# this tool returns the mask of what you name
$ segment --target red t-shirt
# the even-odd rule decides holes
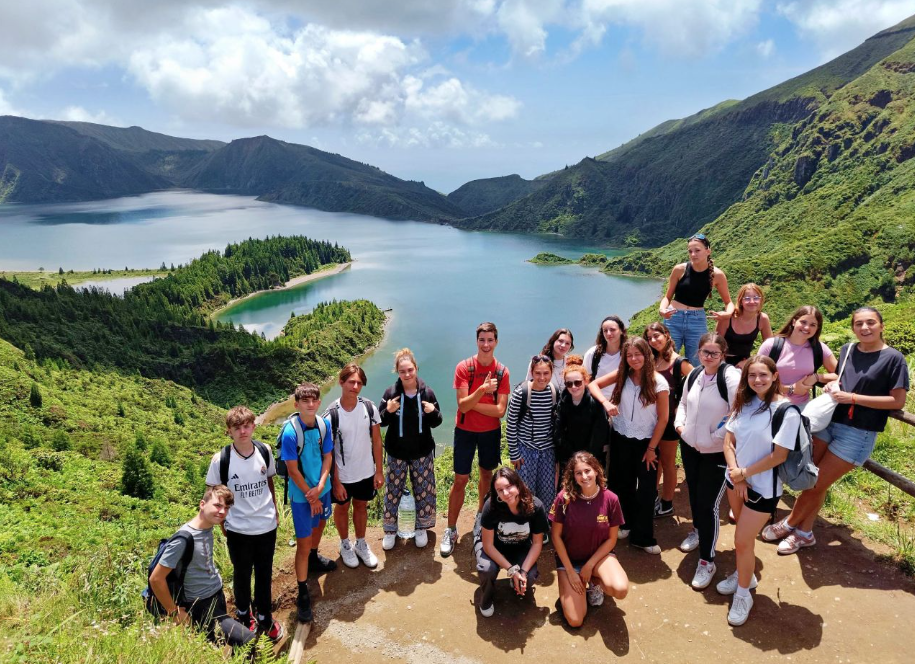
[[[602,544],[609,539],[611,527],[622,525],[624,521],[620,504],[616,495],[608,489],[603,489],[593,500],[587,501],[580,498],[565,505],[565,490],[560,491],[551,508],[548,517],[551,522],[563,524],[562,539],[572,563],[576,565],[586,563]]]
[[[463,360],[456,366],[454,378],[454,389],[467,388],[468,395],[481,386],[486,377],[487,373],[492,372],[494,378],[499,364],[495,358],[493,364],[482,366],[474,355],[470,360],[474,366],[473,385],[468,384],[470,373],[468,369],[467,360]],[[499,418],[484,415],[476,411],[472,410],[464,414],[462,423],[462,414],[459,410],[456,414],[455,426],[460,429],[473,432],[485,432],[500,428],[500,422]],[[478,403],[483,404],[496,404],[496,394],[511,394],[511,385],[508,367],[501,366],[505,369],[495,394],[484,394]]]

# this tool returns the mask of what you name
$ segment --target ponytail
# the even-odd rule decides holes
[[[709,296],[711,295],[712,291],[714,291],[714,262],[711,256],[707,258],[709,269],[709,274],[708,276],[710,289]]]

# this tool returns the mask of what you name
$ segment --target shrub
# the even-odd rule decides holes
[[[66,431],[58,429],[54,433],[51,444],[51,448],[56,452],[60,452],[69,451],[72,447],[70,437]]]
[[[36,464],[40,467],[51,471],[58,472],[62,470],[64,461],[63,455],[58,452],[43,450],[37,450],[34,454]]]
[[[124,458],[121,485],[122,494],[146,500],[153,497],[155,487],[151,468],[149,462],[143,454],[135,446],[130,448]]]
[[[146,439],[144,435],[141,431],[137,431],[135,437],[135,448],[139,451],[144,453],[147,449],[148,445]]]
[[[168,449],[164,443],[158,440],[156,440],[152,445],[150,452],[150,461],[163,467],[170,468],[172,464],[172,458]]]
[[[39,387],[37,383],[33,382],[31,386],[29,400],[32,407],[37,409],[42,407],[43,403],[43,398]]]

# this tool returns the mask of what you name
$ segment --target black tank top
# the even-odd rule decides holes
[[[732,327],[732,320],[729,320],[728,328],[725,332],[724,337],[728,345],[728,349],[727,360],[729,364],[735,364],[749,357],[754,343],[759,333],[759,326],[760,316],[758,315],[756,321],[756,326],[752,332],[744,334],[737,333]]]
[[[674,300],[686,306],[700,308],[704,307],[705,301],[711,293],[711,286],[709,276],[710,267],[701,272],[697,272],[692,269],[691,264],[687,261],[684,274],[675,287]]]

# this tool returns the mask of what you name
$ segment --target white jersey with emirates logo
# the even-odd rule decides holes
[[[227,485],[234,495],[234,505],[229,509],[225,524],[225,529],[240,534],[257,535],[269,532],[277,527],[277,515],[272,495],[269,489],[268,479],[276,474],[272,451],[268,456],[268,463],[264,463],[264,457],[255,445],[249,457],[242,457],[232,445],[230,452],[230,459]],[[221,484],[220,471],[220,451],[213,455],[205,481],[208,486],[215,486]]]

